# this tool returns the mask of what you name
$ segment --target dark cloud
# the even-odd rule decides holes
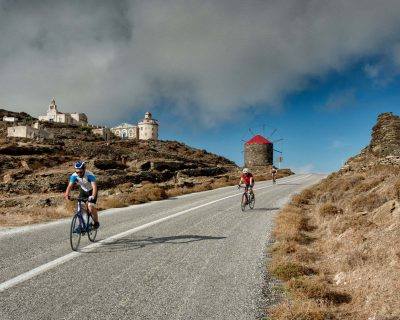
[[[95,121],[111,121],[129,112],[147,109],[161,101],[181,114],[194,116],[206,123],[229,119],[250,106],[264,105],[277,106],[286,93],[305,88],[308,78],[321,75],[332,70],[343,70],[349,64],[364,56],[380,54],[390,48],[399,53],[400,1],[365,1],[355,0],[339,1],[317,0],[290,1],[234,0],[206,1],[184,0],[109,1],[0,1],[0,105],[11,106],[37,115],[44,112],[51,97],[55,96],[62,109],[66,111],[83,110]]]

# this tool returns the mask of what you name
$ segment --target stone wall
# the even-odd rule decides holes
[[[36,138],[49,139],[53,139],[54,137],[55,136],[51,133],[39,128],[39,129],[29,126],[15,126],[11,127],[8,127],[7,132],[7,137],[22,138],[34,139]]]
[[[35,129],[29,126],[12,126],[14,127],[9,127],[7,130],[7,136],[10,137],[26,138],[33,139],[37,136],[37,129]]]
[[[245,158],[245,166],[248,167],[260,166],[273,165],[273,144],[245,144],[244,156]]]

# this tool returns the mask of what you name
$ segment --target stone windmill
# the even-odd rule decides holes
[[[254,134],[249,128],[249,130],[253,135],[253,137],[244,143],[244,163],[246,167],[251,167],[270,166],[274,164],[273,160],[274,150],[282,155],[282,152],[278,150],[274,149],[274,142],[282,141],[284,139],[280,139],[275,141],[271,141],[267,138],[259,134]],[[271,137],[278,130],[274,129],[270,136]]]

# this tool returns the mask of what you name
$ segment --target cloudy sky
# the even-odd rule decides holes
[[[134,122],[147,110],[151,110],[161,122],[161,138],[181,140],[225,155],[241,164],[241,140],[249,138],[248,128],[253,127],[253,132],[269,134],[275,126],[279,129],[275,135],[285,138],[279,147],[285,152],[286,163],[300,171],[330,171],[340,166],[342,159],[356,152],[369,141],[369,129],[379,112],[400,110],[397,93],[400,64],[400,1],[326,0],[205,0],[83,1],[0,0],[0,108],[29,112],[35,116],[45,112],[53,95],[62,111],[84,111],[93,123],[113,125],[123,121]],[[301,151],[305,142],[314,151],[306,154]],[[346,130],[346,122],[354,125]],[[327,138],[317,143],[322,135]]]

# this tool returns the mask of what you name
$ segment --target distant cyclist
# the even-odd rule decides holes
[[[82,161],[77,161],[74,165],[75,171],[70,177],[68,186],[66,190],[64,195],[65,199],[69,200],[71,190],[75,184],[79,186],[79,198],[87,198],[88,200],[87,204],[88,210],[92,216],[94,221],[94,228],[97,229],[100,225],[98,219],[98,214],[95,205],[97,201],[97,195],[98,191],[96,182],[96,178],[92,172],[86,170],[86,163]]]
[[[246,191],[247,189],[251,192],[250,193],[254,194],[253,192],[254,180],[253,176],[250,172],[248,168],[244,168],[240,179],[239,186],[243,183],[245,185]]]
[[[277,183],[276,182],[276,180],[277,170],[275,166],[272,166],[271,169],[271,173],[273,184]]]

